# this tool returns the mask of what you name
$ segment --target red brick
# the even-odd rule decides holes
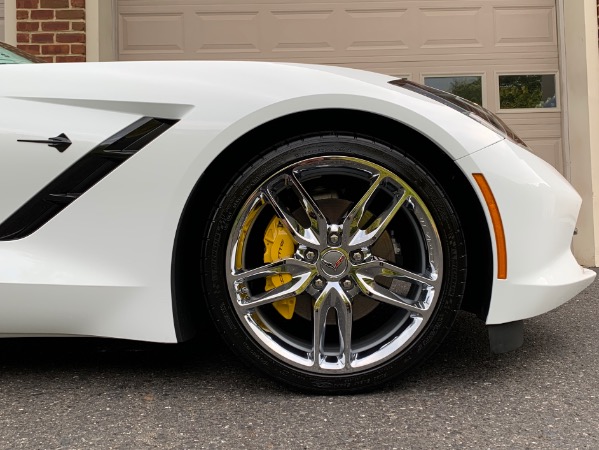
[[[21,8],[30,9],[35,9],[39,7],[39,0],[16,0],[16,7],[17,9]]]
[[[30,36],[32,36],[28,33],[17,33],[17,42],[20,43],[29,43],[30,41]]]
[[[60,63],[67,62],[86,62],[86,60],[85,56],[56,56],[56,62]]]
[[[37,56],[41,59],[49,63],[51,63],[55,62],[54,59],[54,57],[48,56]]]
[[[71,22],[71,30],[74,31],[85,31],[86,29],[86,23],[84,22]]]
[[[43,45],[41,46],[41,50],[43,55],[65,55],[69,53],[69,45],[61,44],[63,45]]]
[[[40,53],[40,46],[38,45],[27,45],[19,44],[17,47],[22,50],[31,54],[35,55],[39,55]]]
[[[39,29],[39,22],[17,22],[17,31],[30,31],[28,32],[34,31],[38,31]]]
[[[68,31],[70,28],[70,23],[65,21],[60,22],[56,21],[51,21],[53,22],[42,22],[41,26],[43,31]]]
[[[56,18],[60,20],[81,20],[85,19],[85,11],[83,10],[57,10],[56,13]]]
[[[83,44],[71,44],[71,54],[76,55],[86,55],[86,46]]]
[[[85,0],[71,0],[71,7],[74,8],[85,8]]]
[[[32,41],[34,43],[42,43],[46,44],[49,43],[53,43],[55,42],[54,37],[55,39],[55,35],[52,33],[36,33],[31,35]]]
[[[85,34],[81,33],[58,33],[56,36],[56,42],[61,43],[84,43],[86,39],[84,38],[86,38]]]
[[[17,14],[16,16],[17,20],[28,20],[29,18],[29,10],[27,10],[19,9],[18,11],[17,9]]]
[[[53,20],[54,18],[54,10],[34,10],[32,11],[31,12],[31,18],[34,20]]]
[[[41,0],[41,8],[68,8],[69,6],[69,0]]]

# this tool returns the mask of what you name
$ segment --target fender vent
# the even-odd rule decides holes
[[[0,225],[0,241],[16,240],[29,236],[43,226],[61,211],[128,159],[175,124],[178,120],[173,120],[143,117],[98,145],[51,182]]]

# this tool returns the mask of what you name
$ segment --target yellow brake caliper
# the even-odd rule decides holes
[[[265,248],[264,259],[265,264],[281,260],[292,256],[295,252],[295,242],[276,215],[270,222],[265,230],[264,239]],[[274,307],[284,318],[289,320],[293,317],[296,301],[295,296],[272,303]],[[273,275],[266,278],[265,290],[268,291],[280,286],[292,280],[292,275],[286,273]]]

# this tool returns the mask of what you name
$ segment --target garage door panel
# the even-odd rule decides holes
[[[446,0],[374,2],[370,1],[322,2],[208,3],[200,1],[182,2],[120,0],[118,10],[120,39],[127,43],[141,41],[135,35],[147,36],[147,31],[138,22],[135,27],[131,22],[135,16],[156,26],[150,45],[144,46],[127,44],[121,46],[121,59],[152,59],[151,47],[159,48],[157,59],[173,44],[170,32],[178,34],[177,41],[184,38],[182,58],[220,59],[220,49],[231,59],[262,59],[281,60],[327,57],[339,58],[386,57],[434,59],[453,56],[458,52],[485,58],[491,53],[542,52],[557,54],[555,23],[548,25],[549,21],[554,19],[554,9],[547,0],[528,0],[524,8],[520,0],[501,0],[501,8],[494,7],[490,0],[450,1]],[[175,32],[173,18],[162,22],[155,16],[159,12],[184,16],[185,28]],[[526,16],[528,25],[510,28],[510,19]]]
[[[545,62],[555,62],[551,65],[554,71],[557,69],[558,59],[556,55],[556,50],[552,52],[539,52],[517,53],[517,59],[513,53],[447,53],[436,55],[420,55],[416,56],[412,55],[388,55],[374,56],[370,55],[346,57],[333,55],[334,61],[330,60],[331,55],[327,55],[329,59],[323,62],[346,64],[350,64],[354,62],[363,63],[378,63],[395,62],[405,64],[415,64],[427,67],[444,67],[448,65],[463,64],[477,64],[500,63],[503,61],[511,63],[519,59],[528,65],[538,60]],[[305,59],[316,60],[323,55]],[[259,58],[259,60],[269,60],[269,58]]]
[[[390,8],[388,2],[354,2],[351,7],[342,7],[339,3],[303,4],[221,4],[215,5],[193,4],[159,6],[154,3],[122,1],[118,5],[120,42],[131,43],[141,40],[130,34],[147,34],[142,28],[131,26],[132,18],[137,16],[146,21],[149,30],[155,25],[152,45],[162,49],[172,44],[170,33],[176,32],[169,27],[173,22],[159,24],[152,16],[161,10],[186,17],[188,25],[185,34],[184,52],[182,56],[193,59],[222,59],[221,51],[226,53],[229,59],[292,59],[321,57],[323,53],[349,57],[402,51],[408,48],[402,36],[410,34],[400,21],[406,9]],[[153,58],[150,44],[144,48],[137,45],[123,44],[121,48],[120,59],[161,59],[163,51]]]
[[[515,7],[500,7],[494,9],[494,17],[495,45],[499,47],[528,46],[547,46],[545,45],[557,46],[557,37],[556,14],[555,7],[551,6],[519,6]]]
[[[145,14],[121,14],[119,18],[119,25],[122,32],[120,42],[120,50],[122,54],[131,53],[147,53],[161,55],[170,53],[179,55],[185,53],[185,38],[183,33],[184,27],[184,16],[180,13],[147,13]]]
[[[274,38],[270,43],[265,39],[264,51],[270,48],[274,54],[310,54],[314,52],[334,52],[340,39],[335,36],[336,26],[334,14],[334,9],[314,9],[300,6],[296,8],[265,11],[263,19],[268,29],[273,32],[268,36]]]
[[[485,15],[485,8],[481,7],[463,7],[419,8],[421,30],[419,34],[423,37],[423,43],[420,47],[421,49],[480,48],[484,47],[486,38],[485,23],[488,19]]]
[[[400,25],[406,26],[407,22],[405,15],[408,11],[406,8],[390,8],[383,4],[368,8],[364,8],[362,3],[362,8],[352,7],[345,10],[349,26],[353,27],[347,48],[348,52],[359,53],[376,51],[378,55],[388,52],[396,53],[397,50],[406,51],[409,47],[406,40],[405,33]]]
[[[196,40],[197,46],[194,50],[197,55],[224,54],[234,54],[252,56],[247,54],[260,53],[261,44],[259,39],[260,19],[258,10],[251,9],[229,10],[194,11],[192,21],[194,30],[197,30]]]
[[[543,110],[539,112],[506,113],[498,113],[498,116],[505,121],[509,121],[515,127],[521,127],[529,125],[536,127],[555,127],[561,125],[561,114],[557,112]]]

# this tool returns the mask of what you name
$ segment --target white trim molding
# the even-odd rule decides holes
[[[573,240],[574,253],[580,263],[587,266],[599,266],[599,197],[593,194],[599,191],[599,119],[599,57],[597,37],[597,0],[588,0],[566,1],[560,0],[563,8],[564,40],[562,45],[564,58],[562,65],[565,69],[567,76],[565,104],[569,146],[569,167],[570,181],[582,197],[583,202],[577,226],[578,233]]]
[[[17,36],[16,30],[17,26],[16,17],[16,0],[7,0],[4,5],[5,11],[5,42],[11,45],[16,45],[16,34]]]
[[[116,50],[117,40],[115,23],[116,11],[116,0],[86,0],[86,58],[88,62],[97,61],[112,61],[116,59]]]

